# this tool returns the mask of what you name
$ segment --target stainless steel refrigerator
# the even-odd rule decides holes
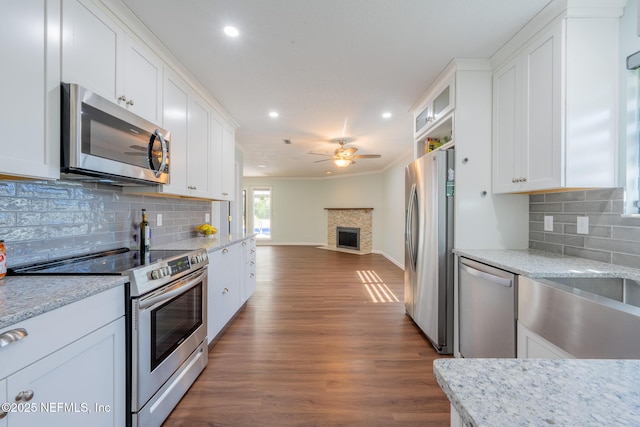
[[[450,354],[453,350],[453,256],[452,252],[454,228],[453,223],[454,188],[454,149],[432,151],[406,166],[405,185],[405,250],[404,299],[406,312],[429,339],[439,353]]]

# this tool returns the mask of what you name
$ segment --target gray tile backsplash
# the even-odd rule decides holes
[[[124,194],[119,187],[63,181],[0,181],[0,239],[4,239],[7,250],[8,266],[13,266],[73,255],[122,247],[137,248],[136,236],[142,208],[146,208],[152,231],[152,245],[168,243],[196,236],[193,227],[204,222],[206,213],[211,214],[212,202],[175,198]],[[157,213],[162,214],[162,227],[156,226]]]
[[[621,187],[609,189],[586,190],[530,195],[529,230],[529,248],[579,257],[625,266],[640,268],[640,217],[623,217],[624,191]],[[589,234],[577,234],[577,216],[587,216],[589,220]],[[544,231],[544,215],[553,216],[553,231]]]

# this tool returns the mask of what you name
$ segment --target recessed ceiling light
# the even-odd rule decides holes
[[[232,26],[225,26],[224,28],[224,32],[227,36],[232,37],[237,37],[239,34],[239,32],[237,28]]]
[[[387,119],[391,117],[393,115],[389,112],[384,112],[382,115],[383,118]]]
[[[275,118],[279,117],[279,113],[276,111],[273,111],[269,112],[269,117],[274,118]]]

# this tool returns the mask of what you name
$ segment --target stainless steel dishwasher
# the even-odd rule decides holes
[[[516,356],[516,275],[510,272],[499,269],[464,258],[460,258],[458,266],[459,318],[459,349],[462,357],[471,358],[512,358]]]

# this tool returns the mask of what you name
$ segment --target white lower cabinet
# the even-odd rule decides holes
[[[517,357],[522,359],[526,358],[541,359],[550,359],[575,358],[557,346],[527,328],[519,322],[517,324]]]
[[[256,288],[256,239],[253,237],[242,242],[243,259],[241,295],[241,301],[242,303],[246,302],[251,295],[255,292]]]
[[[7,402],[6,387],[6,380],[0,380],[0,402]],[[0,410],[0,427],[6,427],[7,425],[7,419],[8,411],[5,411],[4,408]]]
[[[16,404],[15,411],[7,415],[8,426],[62,425],[67,426],[121,426],[125,420],[124,405],[125,380],[124,375],[124,317],[117,320],[78,340],[14,374],[6,379],[8,401]]]
[[[236,243],[213,252],[209,254],[209,263],[208,278],[209,282],[208,303],[208,320],[207,329],[209,342],[216,337],[239,308],[241,304],[240,294],[241,278],[241,250],[240,243]]]
[[[256,267],[255,260],[255,238],[250,237],[209,253],[208,280],[208,310],[207,331],[209,343],[218,335],[241,307],[250,297],[255,290],[255,271]],[[249,262],[252,258],[253,262]]]
[[[12,331],[23,331],[23,338],[0,349],[0,402],[10,403],[7,413],[0,421],[0,426],[42,426],[46,425],[83,426],[123,426],[125,422],[125,343],[124,292],[122,287],[117,287],[7,327],[0,330],[0,334]]]

